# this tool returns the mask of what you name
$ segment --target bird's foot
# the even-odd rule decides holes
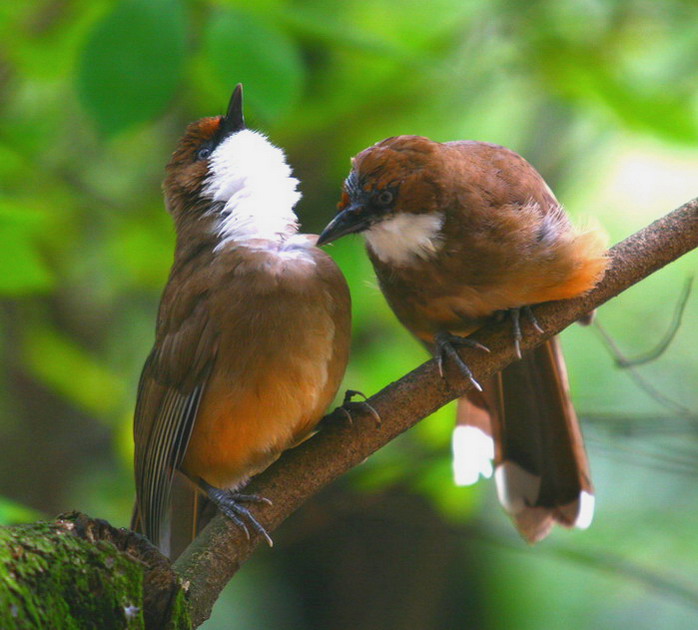
[[[508,311],[512,320],[513,335],[514,341],[515,352],[518,359],[522,359],[522,356],[520,344],[523,337],[521,329],[521,315],[525,315],[532,325],[539,333],[543,333],[544,331],[539,324],[530,306],[523,306],[510,309]]]
[[[461,358],[456,350],[456,346],[472,348],[490,352],[487,347],[468,337],[462,337],[446,332],[440,332],[435,336],[437,365],[442,378],[444,377],[443,364],[446,357],[451,358],[470,382],[478,391],[482,391],[482,387],[474,377],[469,367]]]
[[[223,513],[238,527],[243,531],[247,539],[250,540],[250,531],[248,525],[266,540],[269,547],[273,547],[273,541],[267,531],[251,513],[244,503],[264,503],[269,505],[273,504],[269,499],[257,495],[243,494],[215,487],[199,479],[199,485],[204,491],[208,497],[217,507]]]
[[[352,410],[362,411],[366,411],[374,418],[377,427],[382,425],[382,421],[380,416],[373,406],[368,403],[368,397],[359,391],[350,389],[346,390],[342,405],[338,408],[345,416],[351,425],[353,422]],[[351,400],[356,396],[364,397],[364,401],[355,402]]]

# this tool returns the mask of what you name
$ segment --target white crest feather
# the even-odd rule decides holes
[[[220,239],[219,248],[229,241],[241,241],[249,239],[264,239],[277,240],[295,233],[298,227],[297,218],[293,210],[301,195],[297,190],[298,180],[294,178],[282,150],[274,145],[262,134],[248,129],[244,129],[224,139],[215,149],[209,158],[210,174],[203,192],[212,200],[224,203],[216,229]]]

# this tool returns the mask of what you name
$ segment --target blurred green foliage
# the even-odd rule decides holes
[[[351,155],[387,136],[413,132],[441,140],[468,138],[498,142],[519,151],[538,167],[574,217],[594,217],[618,240],[698,193],[698,6],[690,0],[568,0],[564,1],[412,0],[35,0],[0,4],[0,347],[3,354],[1,395],[0,522],[12,522],[75,507],[126,525],[132,498],[130,424],[139,370],[152,342],[157,302],[170,265],[174,234],[159,193],[163,167],[184,125],[197,117],[222,113],[235,83],[245,83],[247,124],[262,130],[287,151],[304,194],[297,211],[307,232],[321,229],[332,214]],[[315,504],[280,533],[276,550],[253,560],[206,628],[300,628],[617,628],[694,628],[697,611],[698,443],[696,439],[698,310],[692,296],[675,344],[640,374],[687,412],[657,402],[617,368],[591,330],[574,327],[563,335],[576,405],[583,416],[599,498],[596,522],[588,532],[559,532],[532,550],[517,541],[493,497],[492,483],[458,489],[451,484],[448,446],[453,410],[447,407],[371,458]],[[342,240],[330,250],[348,277],[354,300],[354,347],[346,384],[370,394],[427,358],[389,313],[358,238]],[[647,350],[662,333],[686,274],[696,269],[694,253],[634,288],[602,309],[599,317],[629,355]],[[363,595],[382,594],[374,606],[357,606],[356,588],[365,583]],[[430,572],[442,579],[428,586],[402,582]],[[398,499],[407,496],[432,518],[421,519]],[[393,567],[387,589],[368,579]],[[410,601],[411,608],[391,603],[391,589]],[[312,517],[320,512],[324,526],[313,530]],[[372,550],[360,566],[356,561],[369,543]]]
[[[77,75],[78,88],[82,101],[92,118],[104,133],[113,134],[158,116],[172,98],[177,85],[181,81],[186,52],[186,29],[184,8],[181,3],[174,0],[124,0],[113,6],[105,16],[94,25],[81,53]]]

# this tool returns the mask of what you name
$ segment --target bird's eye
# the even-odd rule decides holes
[[[394,196],[392,192],[388,190],[383,190],[374,197],[374,200],[377,205],[381,207],[386,207],[390,205],[394,200]]]
[[[207,147],[202,147],[197,151],[196,156],[197,160],[204,160],[208,158],[211,154],[211,148]]]

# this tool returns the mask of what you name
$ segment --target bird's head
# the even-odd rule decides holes
[[[225,140],[246,129],[242,106],[242,86],[238,85],[233,92],[226,116],[205,117],[189,124],[184,134],[180,139],[174,152],[166,168],[166,178],[163,185],[169,206],[174,211],[181,202],[190,202],[195,198],[201,196],[206,183],[211,177],[214,152]]]
[[[194,220],[205,214],[215,216],[220,239],[268,238],[297,229],[297,219],[292,209],[301,196],[297,189],[298,180],[292,177],[283,151],[271,143],[263,134],[246,128],[243,113],[242,85],[238,84],[232,94],[226,115],[203,118],[190,124],[178,144],[166,168],[166,176],[163,186],[167,206],[178,223]]]
[[[327,244],[351,233],[364,233],[369,246],[378,257],[389,262],[406,262],[416,257],[424,258],[434,251],[444,219],[442,204],[444,167],[443,145],[420,136],[399,136],[387,139],[359,153],[352,161],[352,169],[345,181],[337,214],[319,236],[318,245]]]

